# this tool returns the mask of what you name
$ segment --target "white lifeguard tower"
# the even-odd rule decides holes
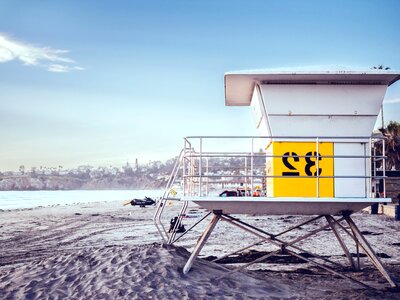
[[[340,276],[357,281],[296,253],[300,248],[294,244],[329,227],[339,242],[352,268],[359,269],[340,233],[340,228],[354,240],[357,248],[361,248],[393,288],[397,286],[351,218],[351,214],[375,203],[392,201],[385,197],[385,190],[381,191],[383,196],[377,198],[376,183],[385,179],[385,156],[375,156],[373,150],[376,139],[371,136],[387,87],[400,79],[400,73],[388,70],[374,70],[360,71],[337,69],[324,71],[284,70],[272,70],[231,72],[225,74],[225,105],[230,106],[250,106],[259,135],[252,137],[185,137],[184,147],[175,166],[163,198],[158,207],[154,219],[158,230],[164,241],[171,244],[177,240],[175,232],[168,234],[160,218],[168,200],[183,200],[181,219],[190,200],[205,208],[214,216],[202,235],[184,268],[186,274],[218,222],[222,219],[263,239],[278,246],[287,253],[315,264]],[[237,219],[233,214],[282,215],[316,215],[311,220],[278,234],[272,234]],[[293,241],[285,241],[277,237],[308,223],[321,219],[326,219],[326,225]],[[175,197],[174,182],[180,176],[182,194]],[[221,164],[221,157],[236,163],[234,167]],[[225,194],[219,192],[235,186],[237,190]],[[383,176],[376,176],[377,166],[383,170]],[[343,228],[342,221],[348,224],[350,230]]]

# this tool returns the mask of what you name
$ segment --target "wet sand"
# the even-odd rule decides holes
[[[173,247],[162,247],[160,238],[152,222],[154,208],[124,207],[119,201],[39,208],[24,210],[0,211],[0,299],[248,299],[400,299],[399,291],[388,288],[388,284],[366,258],[362,257],[362,272],[345,271],[345,275],[352,275],[377,289],[362,287],[348,280],[333,275],[317,267],[287,255],[277,254],[245,271],[241,271],[223,279],[218,279],[228,268],[236,267],[277,249],[272,245],[262,245],[216,264],[209,260],[257,241],[254,237],[230,226],[225,222],[219,223],[206,246],[188,274],[182,275],[182,269],[197,239],[207,224],[207,220],[185,236]],[[400,223],[382,215],[372,215],[357,213],[352,217],[396,281],[400,283]],[[314,237],[299,244],[305,250],[315,252],[336,262],[346,264],[346,259],[337,241],[330,230],[324,230]],[[310,218],[302,216],[239,216],[242,220],[261,227],[270,232],[276,233]],[[288,235],[289,240],[317,225],[309,224]],[[166,214],[166,222],[178,212],[179,206],[173,206]],[[184,220],[185,228],[198,221],[198,217]],[[203,212],[197,207],[191,204],[191,208]]]

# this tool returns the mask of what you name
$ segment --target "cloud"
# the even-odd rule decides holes
[[[49,66],[48,64],[47,70],[51,72],[57,72],[61,73],[68,72],[75,70],[84,70],[84,68],[76,66],[71,66],[56,64],[50,64]]]
[[[394,98],[392,99],[386,99],[384,100],[384,104],[393,104],[400,103],[400,98]]]
[[[21,61],[24,65],[33,66],[38,66],[46,69],[51,72],[68,72],[76,70],[83,70],[84,68],[77,66],[75,61],[65,56],[69,52],[66,50],[53,49],[46,47],[39,47],[31,45],[30,44],[14,40],[0,33],[0,63],[4,63],[16,60]]]

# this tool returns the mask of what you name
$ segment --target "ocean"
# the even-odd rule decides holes
[[[4,191],[0,192],[0,209],[6,210],[15,209],[19,209],[41,207],[59,205],[65,205],[81,203],[112,201],[119,201],[130,200],[134,198],[143,198],[146,196],[154,198],[162,197],[163,191],[161,190],[73,190],[71,191]]]

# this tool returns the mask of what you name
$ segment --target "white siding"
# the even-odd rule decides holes
[[[366,188],[368,185],[368,179],[358,178],[335,178],[335,197],[369,197],[366,192]],[[335,158],[334,165],[334,176],[368,176],[370,172],[366,165],[366,160],[359,158]],[[341,155],[352,156],[363,156],[369,153],[365,153],[367,144],[357,143],[346,144],[340,143],[334,143],[334,152],[335,156]]]

